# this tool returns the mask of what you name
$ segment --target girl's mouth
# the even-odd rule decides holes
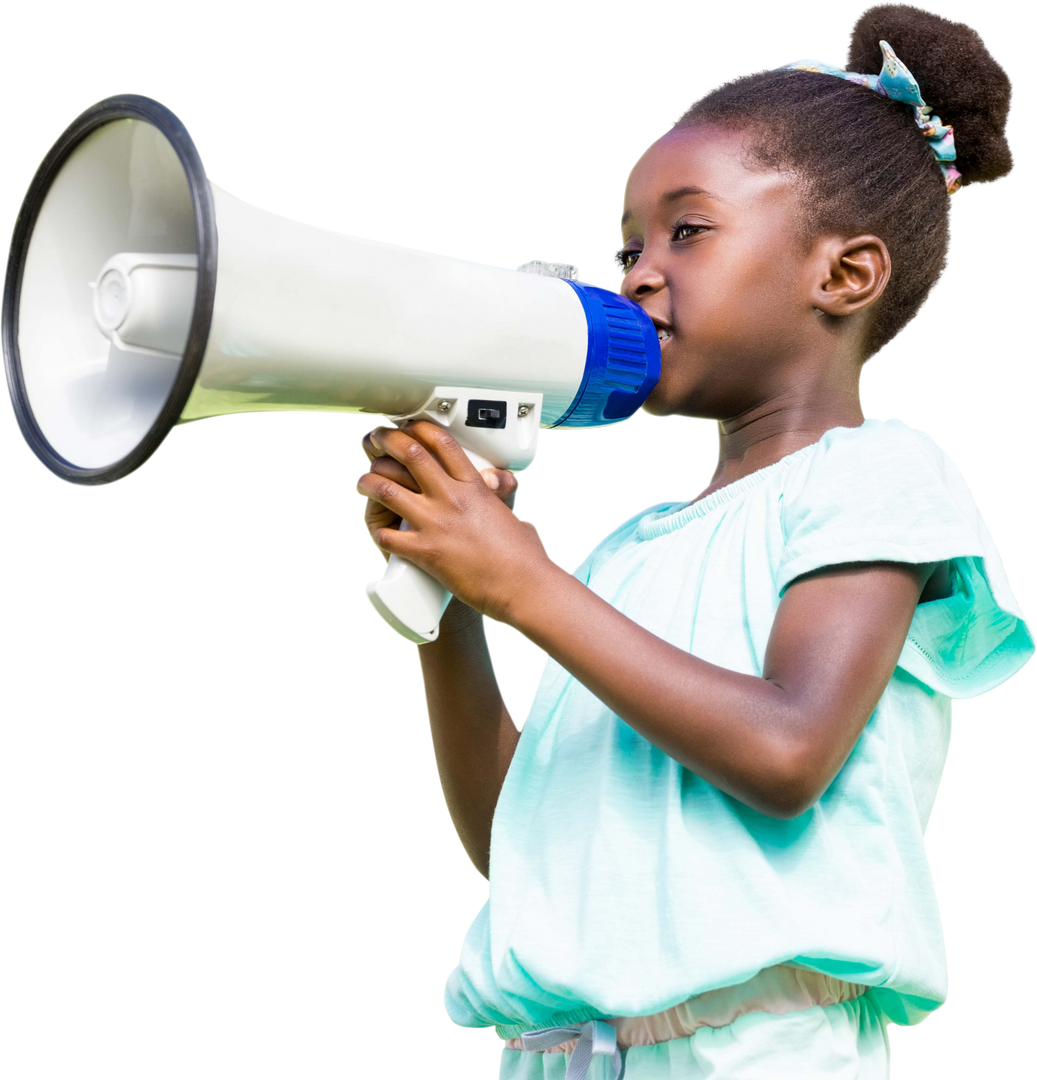
[[[660,347],[664,346],[672,337],[672,330],[668,326],[656,324],[656,326]]]

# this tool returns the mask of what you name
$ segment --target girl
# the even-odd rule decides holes
[[[478,473],[449,435],[425,421],[372,432],[363,442],[372,466],[358,483],[375,543],[424,567],[455,593],[437,641],[419,649],[442,785],[462,843],[491,886],[447,986],[446,1009],[458,1024],[495,1027],[505,1041],[501,1078],[870,1079],[888,1076],[887,1022],[916,1023],[945,999],[945,960],[923,837],[948,745],[950,698],[980,694],[1014,673],[1034,649],[989,535],[956,468],[929,438],[899,422],[864,420],[857,393],[860,368],[914,316],[944,266],[949,196],[961,186],[1002,176],[1012,164],[1003,135],[1010,82],[970,28],[906,6],[881,6],[864,13],[853,32],[846,71],[809,61],[735,80],[706,96],[644,154],[629,177],[623,214],[623,291],[654,319],[662,345],[662,378],[643,408],[718,421],[719,465],[698,498],[654,506],[618,527],[571,576],[550,561],[534,528],[511,513],[516,480],[509,472]],[[499,695],[482,628],[483,615],[512,624],[551,656],[521,738]]]

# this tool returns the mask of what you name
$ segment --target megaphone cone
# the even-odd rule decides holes
[[[175,115],[152,99],[128,94],[101,101],[77,118],[48,153],[31,184],[14,229],[3,298],[2,336],[9,386],[20,428],[33,451],[57,476],[88,485],[122,478],[145,461],[177,422],[242,411],[312,409],[426,417],[448,428],[481,467],[522,468],[532,460],[539,427],[597,425],[623,419],[638,409],[659,378],[658,333],[639,306],[613,293],[564,277],[502,269],[363,240],[303,225],[248,206],[209,183],[192,140]],[[385,579],[368,589],[382,616],[413,640],[432,641],[449,594],[415,567],[391,563]]]

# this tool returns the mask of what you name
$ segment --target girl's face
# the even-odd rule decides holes
[[[650,147],[634,168],[628,180],[622,224],[624,246],[617,256],[625,270],[622,293],[642,306],[661,332],[662,378],[643,406],[648,413],[730,419],[773,397],[796,378],[797,361],[808,354],[818,331],[808,285],[809,247],[804,245],[798,224],[799,194],[792,178],[774,171],[750,170],[742,164],[743,133],[703,126],[672,130]]]

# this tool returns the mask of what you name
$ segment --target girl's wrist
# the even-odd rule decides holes
[[[455,596],[449,602],[440,622],[439,638],[447,638],[466,633],[480,625],[483,618],[482,614]]]
[[[504,622],[528,636],[528,632],[539,619],[543,619],[551,598],[557,595],[558,591],[573,580],[571,575],[547,558],[542,562],[529,568],[512,591],[508,601],[498,620]]]

